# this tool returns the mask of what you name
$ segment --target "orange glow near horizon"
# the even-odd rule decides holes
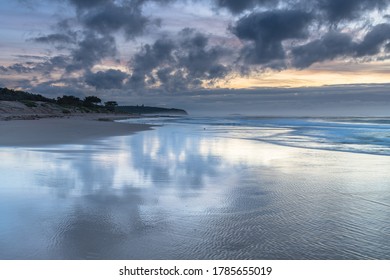
[[[216,81],[214,84],[208,84],[208,80],[204,80],[203,87],[210,89],[220,88],[237,89],[264,88],[290,88],[313,87],[319,87],[329,85],[376,84],[390,83],[390,64],[385,61],[379,61],[377,62],[368,62],[364,63],[352,62],[326,62],[313,65],[309,68],[304,70],[290,69],[279,71],[268,71],[253,73],[247,76],[241,76],[237,74],[233,77]],[[63,74],[60,69],[51,73],[49,77],[41,76],[37,76],[32,73],[27,74],[23,73],[24,78],[31,78],[33,86],[41,82],[46,82],[54,79],[52,86],[59,87],[67,87],[65,83],[60,81],[56,82],[56,80],[60,80]],[[124,65],[119,64],[112,61],[104,61],[104,63],[99,64],[92,68],[93,72],[104,71],[111,69],[116,69],[131,75],[131,71]],[[8,87],[24,90],[17,87],[17,82],[20,77],[19,74],[6,75],[9,82]],[[82,74],[80,71],[72,74],[71,78],[79,78]],[[153,88],[157,88],[162,85],[158,83]],[[15,86],[12,82],[15,81]]]
[[[246,88],[269,87],[298,87],[318,87],[328,85],[364,84],[372,84],[389,83],[390,79],[390,67],[389,63],[379,62],[360,65],[338,65],[332,69],[331,65],[322,64],[318,64],[318,67],[314,67],[302,70],[291,69],[280,71],[271,71],[245,77],[236,77],[226,81],[222,81],[216,84],[218,87],[223,88],[241,89]]]

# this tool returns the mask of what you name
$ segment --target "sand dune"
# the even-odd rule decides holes
[[[78,113],[72,109],[67,109],[66,113],[68,114],[64,113],[65,108],[53,103],[43,102],[33,102],[34,106],[28,106],[22,102],[16,101],[0,101],[0,120],[25,119],[33,119],[49,117],[60,117],[65,116],[70,113]]]

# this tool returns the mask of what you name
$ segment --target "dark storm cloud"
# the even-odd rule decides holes
[[[130,66],[133,70],[133,72],[129,82],[130,86],[137,89],[145,87],[148,82],[155,83],[155,78],[153,75],[152,70],[158,67],[168,66],[174,64],[175,60],[171,53],[175,49],[175,44],[171,39],[162,38],[164,39],[159,39],[152,45],[147,44],[143,46],[141,50],[134,56],[130,63]]]
[[[77,38],[77,32],[73,31],[71,27],[70,19],[63,19],[65,20],[60,20],[56,25],[52,27],[55,31],[54,33],[42,36],[37,36],[39,37],[32,38],[32,41],[39,43],[54,44],[62,44],[66,45],[71,44],[76,42]]]
[[[76,7],[78,19],[88,30],[92,30],[104,35],[112,34],[114,32],[122,31],[126,38],[127,39],[132,39],[143,34],[148,26],[159,25],[160,21],[144,15],[142,10],[145,3],[150,2],[154,2],[163,5],[171,2],[175,2],[175,0],[124,0],[120,1],[108,0],[100,0],[96,1],[90,0],[70,0],[70,3]]]
[[[211,85],[219,79],[225,79],[235,72],[250,74],[252,69],[260,72],[267,68],[278,69],[293,67],[301,69],[309,67],[314,63],[335,60],[340,58],[362,60],[386,59],[390,50],[390,24],[375,25],[367,20],[367,13],[375,10],[382,11],[389,5],[390,0],[315,0],[311,1],[297,0],[215,0],[211,1],[195,0],[178,1],[172,0],[66,0],[74,12],[73,16],[64,20],[60,19],[53,33],[31,39],[35,43],[50,44],[58,49],[68,51],[67,55],[58,56],[41,61],[17,63],[7,67],[0,67],[0,71],[9,75],[16,73],[21,75],[29,73],[48,75],[54,70],[64,69],[64,77],[77,71],[82,75],[77,82],[100,89],[110,89],[135,90],[152,88],[166,92],[176,92],[200,88],[206,84]],[[205,34],[185,27],[177,36],[171,35],[159,36],[157,26],[159,15],[147,16],[147,3],[166,5],[173,2],[191,4],[195,2],[230,11],[233,15],[226,46],[234,45],[236,49],[228,49],[221,44],[216,46],[215,37],[225,35]],[[93,73],[92,68],[104,60],[118,58],[117,39],[121,36],[129,42],[147,34],[152,26],[153,31],[148,39],[155,40],[154,43],[144,44],[133,57],[126,58],[131,75],[115,70]],[[236,39],[240,40],[242,44],[237,43]]]
[[[359,45],[357,49],[357,56],[375,55],[379,53],[381,48],[385,42],[387,42],[390,38],[390,24],[380,24],[373,27],[372,30],[367,33],[363,40]]]
[[[124,80],[129,76],[125,73],[121,71],[112,69],[110,69],[106,71],[100,71],[96,73],[87,73],[85,77],[85,80],[87,84],[93,86],[97,89],[118,89],[122,88]]]
[[[58,44],[67,44],[74,43],[74,38],[66,34],[50,34],[50,35],[33,38],[33,42],[34,41],[38,43]]]
[[[187,69],[189,77],[203,79],[201,78],[210,79],[220,78],[225,76],[228,70],[225,66],[218,62],[225,55],[229,53],[229,50],[216,46],[208,47],[209,39],[206,35],[198,32],[192,29],[185,29],[178,34],[181,36],[181,49],[178,54],[179,62],[179,66]]]
[[[14,56],[21,59],[38,60],[42,60],[46,58],[42,56],[26,55],[16,55]]]
[[[158,84],[167,91],[176,91],[200,86],[203,80],[209,80],[210,84],[214,80],[225,76],[229,73],[229,69],[220,62],[228,52],[225,48],[213,46],[209,46],[209,37],[192,29],[184,29],[178,35],[177,40],[167,38],[159,39],[152,45],[147,44],[134,56],[129,65],[134,70],[128,84],[134,88],[143,88],[149,85],[153,85]]]
[[[165,4],[177,1],[178,0],[123,0],[119,1],[111,0],[68,0],[69,2],[70,3],[79,9],[88,9],[104,5],[109,4],[117,3],[123,5],[127,5],[140,6],[145,3],[148,2],[154,2],[162,4]]]
[[[139,53],[134,56],[133,62],[136,66],[136,69],[140,69],[144,72],[146,71],[150,71],[159,65],[163,63],[167,63],[175,61],[172,55],[173,49],[174,51],[175,44],[172,40],[164,38],[163,39],[159,39],[152,45],[146,44]]]
[[[176,70],[170,67],[165,67],[167,68],[162,68],[157,71],[157,76],[162,85],[161,85],[160,89],[167,92],[171,93],[175,93],[188,90],[188,88],[192,87],[198,83],[199,82],[198,80],[194,81],[193,81],[189,84],[186,78],[185,77],[185,71],[180,69]]]
[[[258,5],[271,4],[275,7],[276,7],[279,1],[277,0],[215,0],[217,6],[222,8],[226,8],[230,11],[235,14],[240,13],[244,11],[255,7]]]
[[[46,35],[31,38],[30,40],[37,43],[54,45],[58,49],[64,49],[68,48],[72,45],[76,44],[78,39],[78,32],[72,30],[70,21],[72,20],[70,19],[59,20],[56,25],[52,27],[54,33]]]
[[[39,73],[45,75],[49,75],[53,70],[64,69],[69,63],[69,56],[64,56],[58,55],[60,56],[48,57],[44,58],[40,57],[38,58],[45,61],[40,62],[36,62],[16,63],[11,65],[7,67],[0,67],[0,71],[7,72],[10,74],[15,73],[20,74],[35,73]]]
[[[53,61],[56,65],[61,60],[61,65],[67,72],[71,72],[81,70],[88,70],[103,59],[108,58],[113,58],[117,53],[115,37],[108,35],[101,35],[98,33],[91,31],[84,31],[81,35],[70,31],[66,33],[72,33],[72,36],[64,33],[51,34],[46,36],[37,37],[32,39],[34,42],[43,43],[47,43],[55,45],[57,49],[66,49],[70,51],[69,55],[65,55],[53,57]],[[36,66],[34,70],[38,69]]]
[[[16,63],[6,68],[8,71],[12,71],[16,73],[21,74],[29,73],[34,71],[34,69],[33,67],[29,67],[20,63]]]
[[[53,79],[49,81],[43,82],[38,82],[35,86],[30,86],[29,90],[33,92],[40,93],[44,95],[51,96],[71,95],[75,96],[82,97],[89,95],[92,95],[81,81],[79,78],[62,78],[60,79]],[[72,85],[70,86],[58,86],[55,84],[59,84]]]
[[[348,20],[355,19],[359,17],[364,13],[371,10],[379,9],[383,9],[390,4],[390,0],[329,0],[318,0],[318,8],[325,13],[329,21],[333,22],[337,22],[343,20]]]
[[[76,48],[72,50],[71,55],[72,59],[72,63],[67,66],[67,71],[72,71],[86,69],[90,68],[103,59],[109,57],[114,57],[117,52],[116,45],[114,37],[108,35],[102,36],[96,34],[92,32],[86,32],[83,39],[79,42]]]
[[[60,55],[52,57],[49,58],[45,61],[34,65],[35,71],[39,71],[45,75],[49,75],[55,70],[60,70],[64,69],[69,65],[70,59],[68,56],[63,55]]]
[[[114,2],[111,0],[69,0],[69,2],[75,6],[80,9],[90,8],[98,6],[104,4]]]
[[[126,5],[118,5],[113,3],[109,3],[86,11],[80,14],[80,20],[89,30],[93,30],[102,34],[108,34],[119,31],[123,31],[127,38],[133,38],[143,33],[147,25],[152,22],[142,14],[141,7],[139,4],[133,4],[134,1]]]
[[[157,77],[163,89],[168,92],[176,92],[201,87],[204,80],[211,86],[217,79],[223,78],[230,73],[230,68],[220,62],[231,52],[228,49],[217,46],[209,46],[209,37],[192,29],[187,28],[178,33],[179,36],[172,51],[172,59],[170,64],[166,65],[158,65]]]
[[[298,38],[302,38],[306,36],[306,29],[311,19],[311,15],[305,12],[297,10],[273,10],[275,11],[259,12],[255,12],[241,18],[232,28],[233,33],[237,35],[239,39],[257,41],[261,43],[264,41],[280,41],[285,39]]]
[[[310,38],[309,25],[327,27],[326,23],[321,20],[321,15],[325,14],[330,23],[338,22],[342,20],[355,20],[365,12],[386,7],[390,1],[380,0],[376,1],[356,0],[341,1],[327,0],[319,0],[300,6],[303,10],[277,10],[251,13],[239,19],[230,29],[232,33],[245,43],[241,51],[241,57],[244,63],[255,65],[264,68],[273,68],[277,69],[284,68],[290,64],[297,68],[305,68],[315,63],[344,57],[353,59],[361,57],[378,55],[383,50],[388,53],[388,48],[383,48],[390,38],[390,24],[381,24],[374,26],[366,25],[367,32],[362,41],[353,41],[354,33],[343,33],[329,24],[328,31],[321,38],[299,45],[300,40]],[[290,39],[295,39],[295,46],[283,43]],[[321,8],[319,10],[313,9],[317,7]],[[289,53],[289,58],[285,55]]]
[[[322,38],[301,46],[293,48],[291,52],[293,57],[292,62],[293,66],[297,68],[304,68],[308,67],[314,63],[333,59],[340,56],[351,55],[356,47],[356,46],[352,41],[351,35],[340,33],[334,32],[330,32]]]
[[[118,32],[125,35],[126,39],[132,39],[144,33],[146,27],[157,22],[143,15],[142,6],[148,0],[125,0],[121,1],[107,0],[100,0],[96,1],[88,0],[69,0],[69,3],[76,8],[77,14],[76,18],[69,18],[64,20],[60,20],[55,27],[55,33],[44,36],[40,36],[32,39],[35,42],[55,45],[57,49],[66,49],[70,50],[68,63],[64,68],[68,73],[70,72],[82,70],[89,74],[92,67],[106,58],[115,58],[117,52],[117,48],[115,36]],[[18,71],[30,71],[30,69],[21,67],[17,65],[13,67]],[[170,0],[152,0],[163,5],[172,1]],[[141,69],[140,71],[146,71]]]
[[[299,68],[306,68],[316,62],[321,62],[327,60],[332,60],[339,57],[345,57],[356,58],[366,56],[374,56],[380,53],[382,48],[390,39],[390,24],[380,24],[373,27],[365,36],[361,42],[357,42],[353,41],[352,36],[348,34],[344,33],[331,32],[327,34],[322,38],[301,46],[293,48],[291,51],[292,57],[292,66]]]
[[[251,64],[268,64],[278,60],[283,60],[285,57],[285,50],[282,44],[286,39],[302,39],[308,37],[307,29],[313,17],[306,12],[295,10],[274,10],[276,11],[259,12],[255,12],[243,17],[237,21],[235,25],[230,28],[233,34],[243,41],[249,43],[243,49],[242,54],[245,62]]]
[[[214,0],[217,7],[228,9],[231,13],[236,14],[251,10],[257,7],[265,7],[273,9],[277,8],[279,3],[289,9],[303,8],[314,13],[323,14],[327,20],[333,23],[343,20],[350,20],[358,18],[365,12],[378,9],[384,9],[390,4],[390,0],[315,0],[311,1],[301,0],[245,0]]]

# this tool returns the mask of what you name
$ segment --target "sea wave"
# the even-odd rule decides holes
[[[160,125],[179,124],[192,126],[199,131],[205,131],[208,133],[213,133],[219,137],[225,137],[263,141],[280,145],[305,148],[337,151],[383,155],[390,156],[390,118],[283,118],[251,117],[236,116],[227,118],[199,117],[163,118],[143,119],[142,121],[148,123]]]

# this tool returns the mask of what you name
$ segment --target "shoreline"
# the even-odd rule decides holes
[[[109,137],[130,135],[142,131],[150,130],[152,126],[144,124],[134,124],[115,122],[113,120],[132,118],[128,115],[102,114],[79,114],[81,115],[59,116],[39,116],[36,118],[23,118],[26,116],[14,116],[14,118],[9,120],[0,120],[0,147],[33,147],[49,145],[76,144],[80,144],[92,142],[101,139]]]

